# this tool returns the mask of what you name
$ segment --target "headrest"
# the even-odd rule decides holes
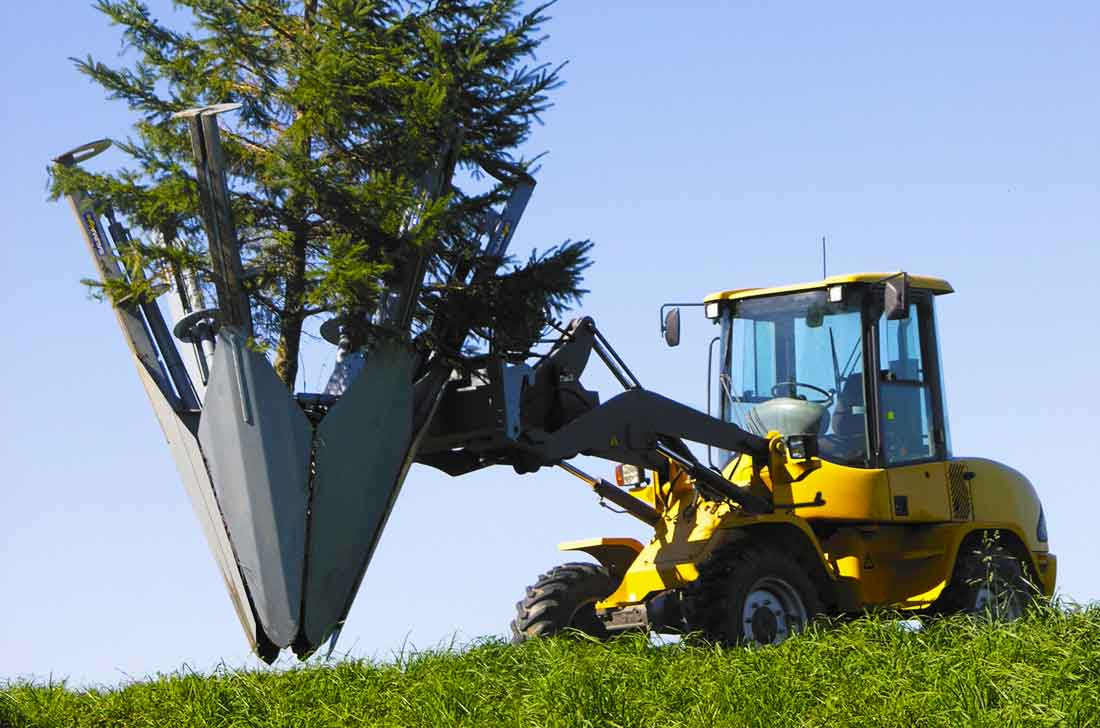
[[[863,433],[865,426],[864,422],[865,408],[863,397],[863,373],[854,373],[843,379],[837,401],[832,423],[834,433],[844,436],[854,436]]]

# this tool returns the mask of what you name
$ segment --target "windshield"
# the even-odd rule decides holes
[[[768,427],[783,432],[793,421],[817,431],[822,458],[845,464],[866,464],[868,451],[864,403],[861,289],[847,286],[842,289],[822,290],[736,301],[724,314],[722,336],[721,411],[725,419],[762,436]]]

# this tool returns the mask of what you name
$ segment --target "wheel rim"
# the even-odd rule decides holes
[[[988,583],[983,583],[975,590],[974,611],[979,614],[987,614],[996,619],[1006,621],[1013,621],[1023,617],[1023,608],[1018,594],[1008,586],[997,590],[993,589]]]
[[[779,644],[792,634],[802,630],[807,621],[806,608],[798,591],[785,580],[775,577],[766,577],[754,582],[745,599],[741,617],[741,631],[745,640],[759,644]]]
[[[977,590],[975,596],[975,603],[974,605],[975,611],[982,612],[988,608],[993,600],[992,595],[992,591],[987,584],[982,584]]]

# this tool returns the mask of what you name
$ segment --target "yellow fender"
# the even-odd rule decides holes
[[[558,550],[563,552],[574,551],[584,552],[592,556],[616,578],[621,580],[644,547],[637,539],[623,537],[621,538],[596,538],[568,541],[558,544]]]

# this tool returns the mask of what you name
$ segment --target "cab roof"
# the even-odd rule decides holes
[[[897,273],[881,272],[877,273],[857,273],[833,276],[818,281],[767,288],[755,288],[735,289],[711,294],[705,297],[704,302],[745,299],[783,293],[790,293],[822,289],[837,285],[857,283],[875,283]],[[915,289],[928,290],[937,295],[952,293],[955,289],[945,280],[934,277],[909,274],[910,286]]]

